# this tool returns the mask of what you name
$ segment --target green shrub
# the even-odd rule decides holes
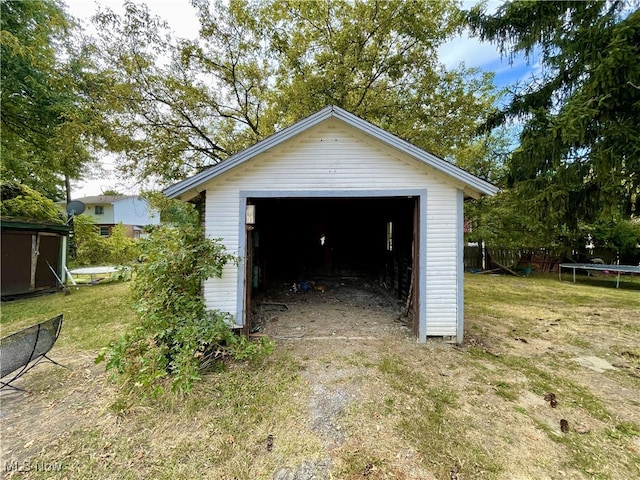
[[[111,230],[110,236],[105,238],[107,262],[111,264],[128,264],[137,258],[138,254],[138,250],[136,246],[136,240],[126,236],[126,229],[122,223],[117,223]]]
[[[74,253],[73,264],[78,265],[98,265],[111,264],[122,265],[130,263],[138,257],[138,251],[135,240],[126,236],[126,230],[121,222],[114,226],[109,237],[103,237],[99,234],[96,226],[92,218],[86,215],[79,215],[74,217]]]
[[[73,263],[79,265],[97,265],[103,262],[103,254],[105,249],[104,240],[99,234],[91,217],[84,215],[79,215],[74,217],[73,222]]]
[[[270,345],[266,343],[253,343],[245,338],[235,335],[230,326],[232,319],[230,315],[220,312],[207,312],[201,294],[201,282],[208,277],[221,277],[223,266],[236,260],[219,241],[203,238],[196,211],[191,205],[177,202],[171,204],[171,208],[183,210],[174,222],[154,227],[148,239],[140,240],[141,264],[137,267],[132,286],[136,308],[140,316],[139,324],[113,344],[98,360],[107,360],[106,366],[123,385],[125,391],[141,396],[154,396],[161,393],[166,382],[170,383],[172,390],[184,393],[189,392],[205,368],[221,358],[245,359],[268,353]]]
[[[623,254],[636,251],[640,242],[640,222],[626,219],[608,219],[598,221],[592,226],[591,231],[594,243],[598,246],[613,247]]]

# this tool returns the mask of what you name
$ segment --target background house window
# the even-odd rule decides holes
[[[95,213],[96,215],[100,215],[104,214],[104,207],[102,206],[95,206]]]
[[[108,237],[110,234],[110,227],[108,226],[100,226],[100,235],[104,237]]]

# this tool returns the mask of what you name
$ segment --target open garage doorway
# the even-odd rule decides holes
[[[420,196],[374,196],[370,197],[246,197],[248,219],[245,244],[245,326],[249,332],[265,332],[277,337],[369,337],[377,332],[406,331],[417,334],[417,290]]]

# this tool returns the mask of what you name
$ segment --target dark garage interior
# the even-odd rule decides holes
[[[413,245],[418,230],[414,226],[417,211],[418,199],[414,197],[358,197],[354,198],[262,198],[248,199],[248,205],[255,205],[255,223],[251,226],[247,237],[248,255],[251,259],[251,289],[258,293],[269,284],[286,282],[327,281],[349,278],[372,282],[385,288],[397,298],[406,298],[409,292],[414,262]]]

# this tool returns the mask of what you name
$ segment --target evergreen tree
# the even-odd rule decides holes
[[[521,211],[526,211],[535,223],[542,220],[556,230],[563,229],[575,232],[581,224],[589,224],[602,218],[622,221],[640,212],[640,10],[630,11],[626,2],[615,1],[506,2],[493,14],[487,14],[482,5],[469,12],[470,24],[481,39],[497,42],[503,54],[511,57],[521,53],[540,60],[541,71],[514,92],[509,103],[486,124],[488,128],[514,121],[521,122],[520,144],[507,161],[508,183],[520,200]]]

